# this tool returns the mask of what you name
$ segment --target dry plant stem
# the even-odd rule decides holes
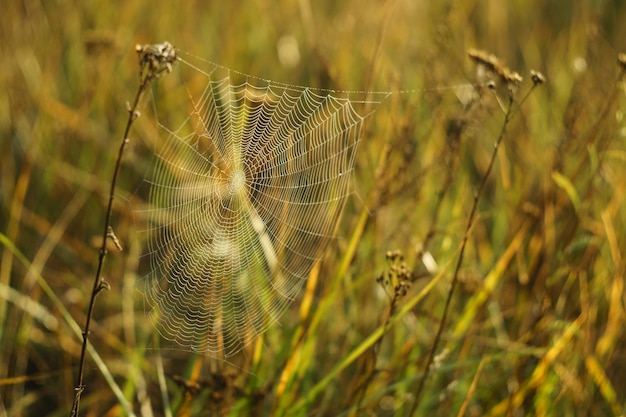
[[[395,294],[390,302],[390,303],[388,312],[383,323],[383,329],[380,335],[371,348],[371,351],[373,356],[371,366],[361,386],[356,388],[359,390],[355,411],[352,415],[357,415],[362,409],[362,404],[365,398],[368,388],[374,379],[378,371],[377,369],[378,357],[384,336],[386,335],[390,327],[390,319],[396,314],[399,297]],[[367,354],[368,351],[364,351],[363,355]]]
[[[130,130],[134,122],[139,116],[137,108],[143,94],[153,80],[166,71],[170,73],[172,63],[177,59],[175,50],[168,42],[158,45],[137,46],[136,50],[139,54],[140,76],[140,83],[133,104],[128,106],[129,115],[123,137],[119,149],[115,167],[112,177],[101,245],[99,250],[98,263],[88,308],[84,330],[82,334],[83,338],[78,369],[77,382],[74,389],[74,399],[69,417],[74,417],[78,415],[81,396],[85,388],[84,381],[84,371],[86,356],[86,352],[95,303],[97,295],[104,289],[110,289],[110,284],[102,277],[102,270],[107,251],[107,240],[111,239],[117,248],[121,249],[119,242],[113,231],[111,224],[112,208],[117,181],[121,170],[123,153],[128,142]]]
[[[482,178],[479,188],[475,195],[471,211],[469,215],[458,259],[447,296],[439,326],[426,362],[422,376],[415,395],[410,414],[411,416],[415,415],[425,385],[425,381],[428,379],[436,351],[446,325],[451,301],[458,281],[458,277],[463,261],[465,249],[475,220],[479,202],[495,162],[500,144],[504,138],[507,127],[513,113],[513,95],[510,95],[508,106],[500,133],[494,147],[489,164],[485,173]]]
[[[75,393],[74,402],[72,408],[71,416],[76,416],[78,413],[80,397],[85,387],[83,383],[84,375],[84,367],[86,351],[96,297],[101,290],[109,287],[109,284],[102,278],[102,270],[106,253],[107,240],[111,238],[115,241],[117,240],[110,225],[112,212],[112,207],[117,180],[121,167],[122,158],[126,144],[129,142],[128,136],[131,127],[138,114],[136,109],[140,98],[146,88],[149,84],[149,80],[145,79],[140,85],[136,96],[134,102],[129,111],[129,115],[123,139],[120,145],[118,156],[111,182],[108,205],[106,210],[104,230],[99,251],[98,264],[96,272],[87,314],[83,335],[83,340],[80,359],[78,367],[78,372],[77,383],[74,389]]]

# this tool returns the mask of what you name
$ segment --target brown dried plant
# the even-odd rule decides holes
[[[142,96],[153,80],[164,74],[171,72],[172,66],[178,59],[176,49],[168,42],[155,45],[137,45],[135,49],[139,57],[139,73],[140,83],[133,103],[127,105],[129,114],[123,138],[120,145],[116,162],[110,185],[110,190],[98,260],[98,264],[95,275],[84,328],[82,335],[83,337],[76,384],[74,388],[74,398],[70,413],[71,417],[77,416],[79,412],[81,395],[85,389],[84,376],[86,353],[95,303],[97,295],[103,290],[110,290],[110,285],[103,277],[103,266],[107,251],[107,243],[110,239],[119,251],[123,249],[111,225],[112,208],[117,182],[121,168],[123,154],[126,146],[129,142],[129,135],[131,127],[140,114],[137,109]]]

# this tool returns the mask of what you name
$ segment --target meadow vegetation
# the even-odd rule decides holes
[[[402,0],[187,2],[174,6],[165,2],[35,1],[5,3],[0,18],[0,170],[0,416],[67,416],[74,396],[78,361],[112,174],[130,103],[140,80],[135,45],[168,41],[180,49],[245,73],[293,84],[345,90],[394,91],[365,121],[354,174],[354,191],[347,203],[335,240],[284,317],[247,350],[225,362],[160,344],[146,315],[140,290],[145,243],[138,238],[141,221],[133,213],[146,199],[144,180],[152,162],[151,145],[163,135],[156,122],[186,118],[187,108],[167,93],[197,89],[175,63],[170,74],[156,79],[137,109],[142,113],[131,132],[113,205],[112,224],[124,250],[111,246],[102,271],[111,290],[99,293],[93,316],[80,415],[101,416],[310,416],[427,416],[624,415],[626,411],[625,266],[626,208],[626,57],[626,4],[619,0],[566,2],[475,0],[428,2]],[[475,50],[496,54],[502,67],[524,79],[513,82],[497,74],[490,89],[487,58]],[[531,69],[546,77],[542,84],[531,76]]]

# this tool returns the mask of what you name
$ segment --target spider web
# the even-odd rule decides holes
[[[333,235],[350,189],[352,171],[365,115],[358,112],[356,107],[371,108],[382,100],[372,101],[366,92],[339,92],[278,83],[250,76],[212,64],[209,72],[187,62],[190,68],[203,78],[201,92],[198,98],[189,97],[189,116],[175,131],[161,124],[168,137],[157,148],[150,184],[148,219],[148,254],[150,269],[145,281],[145,294],[153,323],[164,338],[192,350],[230,356],[238,352],[277,320],[297,295],[315,262],[321,259]]]

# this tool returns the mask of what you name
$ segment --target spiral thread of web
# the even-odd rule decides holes
[[[179,130],[172,131],[158,152],[151,182],[149,220],[150,224],[149,255],[151,266],[145,289],[153,321],[164,338],[190,349],[229,356],[238,352],[277,319],[297,294],[315,262],[320,258],[331,239],[350,188],[350,181],[363,118],[356,112],[349,98],[336,98],[328,92],[278,84],[243,81],[236,83],[230,75],[221,79],[210,78],[200,98],[192,101],[192,114]]]

